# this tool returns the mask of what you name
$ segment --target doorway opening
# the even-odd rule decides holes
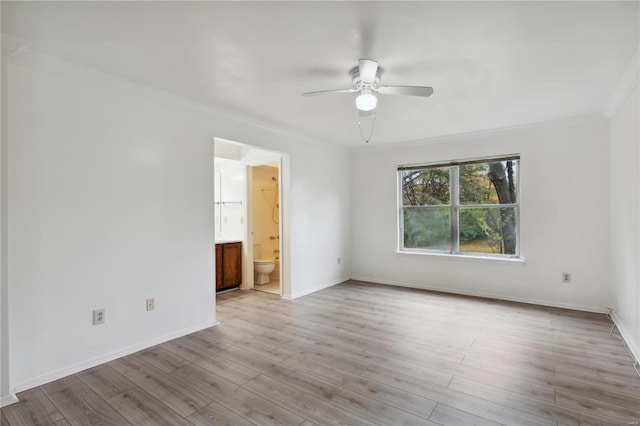
[[[258,147],[214,137],[214,147],[215,229],[216,253],[224,252],[225,245],[241,243],[241,261],[237,267],[242,271],[235,287],[244,290],[256,290],[271,293],[287,298],[292,292],[288,281],[290,265],[287,258],[288,188],[288,154],[268,150]],[[234,262],[226,262],[224,257],[216,262],[216,277],[231,275],[226,269],[234,266]],[[228,288],[221,288],[216,285],[219,294]]]
[[[280,182],[279,164],[275,162],[267,164],[250,166],[251,206],[250,204],[253,242],[254,289],[269,293],[281,295],[280,276]]]

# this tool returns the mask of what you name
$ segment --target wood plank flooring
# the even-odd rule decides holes
[[[258,291],[236,291],[217,295],[218,325],[18,394],[20,402],[2,409],[2,425],[306,425],[430,425],[453,426],[476,425],[638,425],[640,421],[640,379],[632,367],[632,360],[619,339],[608,335],[612,324],[604,315],[349,281],[290,302]]]

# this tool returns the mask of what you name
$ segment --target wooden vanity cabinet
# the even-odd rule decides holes
[[[222,290],[240,285],[242,282],[242,242],[234,242],[228,243],[216,244],[216,290]]]
[[[216,279],[216,290],[218,290],[222,287],[223,279],[223,249],[222,244],[215,244],[215,257]]]

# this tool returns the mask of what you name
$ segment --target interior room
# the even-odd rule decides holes
[[[281,201],[281,170],[283,162],[283,154],[257,148],[253,146],[216,138],[214,142],[214,157],[216,272],[216,293],[240,289],[249,290],[253,289],[273,294],[281,295],[284,287],[284,282],[281,277],[281,245],[280,241],[282,214],[280,207]]]
[[[222,424],[627,425],[640,423],[640,1],[504,2],[208,2],[1,2],[0,291],[0,404],[2,425],[59,424]]]

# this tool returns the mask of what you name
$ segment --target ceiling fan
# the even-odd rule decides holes
[[[356,98],[356,106],[359,111],[361,116],[372,114],[377,105],[377,98],[376,94],[387,95],[402,95],[428,97],[433,94],[433,88],[424,86],[379,86],[382,71],[377,62],[370,59],[360,59],[357,67],[354,67],[350,72],[354,86],[352,88],[316,91],[303,93],[302,96],[312,96],[333,93],[360,93]]]

